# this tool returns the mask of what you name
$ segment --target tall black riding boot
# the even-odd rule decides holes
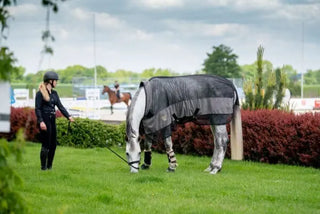
[[[40,153],[41,169],[42,170],[46,170],[47,168],[47,164],[46,166],[48,156],[48,152],[49,150],[43,147],[42,146]]]
[[[47,169],[50,169],[48,170],[52,169],[52,166],[55,153],[55,149],[50,149],[48,155]]]

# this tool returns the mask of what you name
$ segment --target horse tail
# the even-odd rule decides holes
[[[241,112],[240,105],[235,104],[233,108],[234,108],[234,111],[232,120],[230,124],[231,134],[231,159],[234,160],[242,160],[243,158],[243,138],[242,129]]]

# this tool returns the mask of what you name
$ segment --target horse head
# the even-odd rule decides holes
[[[127,161],[130,167],[130,172],[133,173],[138,173],[139,169],[140,160],[141,154],[140,141],[139,143],[138,137],[126,137],[126,151]]]
[[[144,116],[146,101],[146,97],[145,95],[144,88],[139,88],[134,99],[135,99],[130,106],[127,113],[126,126],[126,152],[128,164],[130,165],[130,172],[133,173],[137,173],[139,169],[140,160],[141,152],[139,135],[139,131],[140,123],[142,119]]]
[[[110,88],[108,86],[104,85],[103,87],[102,94],[103,96],[103,94],[108,92],[109,90],[110,92]]]

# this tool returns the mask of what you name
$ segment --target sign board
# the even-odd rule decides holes
[[[27,100],[29,99],[29,90],[27,89],[14,89],[14,93],[15,99],[17,99],[21,98]]]
[[[320,100],[315,100],[314,103],[314,109],[320,109]]]
[[[92,88],[94,89],[86,89],[85,92],[87,101],[88,100],[99,100],[100,98],[100,90],[96,88]]]
[[[10,117],[11,107],[10,109],[11,103],[11,99],[10,95],[11,91],[10,90],[10,86],[9,82],[1,82],[0,80],[0,98],[1,102],[0,109],[0,132],[10,132]]]
[[[98,102],[100,99],[100,93],[101,93],[99,89],[97,88],[90,88],[92,89],[87,89],[85,90],[86,98],[86,114],[89,119],[100,119],[100,109],[98,103]]]

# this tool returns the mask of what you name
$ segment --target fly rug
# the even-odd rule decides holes
[[[140,168],[147,169],[151,166],[151,151],[152,143],[162,139],[164,142],[169,162],[168,172],[174,172],[177,166],[177,162],[173,148],[171,136],[172,128],[175,124],[192,121],[201,125],[210,125],[214,138],[214,149],[212,159],[206,171],[215,174],[221,170],[227,146],[228,136],[226,125],[231,121],[231,145],[232,159],[242,160],[242,135],[241,118],[238,95],[232,82],[224,78],[211,75],[187,75],[189,76],[167,77],[155,77],[140,83],[139,88],[134,97],[127,113],[126,126],[126,154],[131,173],[137,173],[139,169],[141,152],[139,137],[141,134],[145,134],[144,151],[144,162]]]

